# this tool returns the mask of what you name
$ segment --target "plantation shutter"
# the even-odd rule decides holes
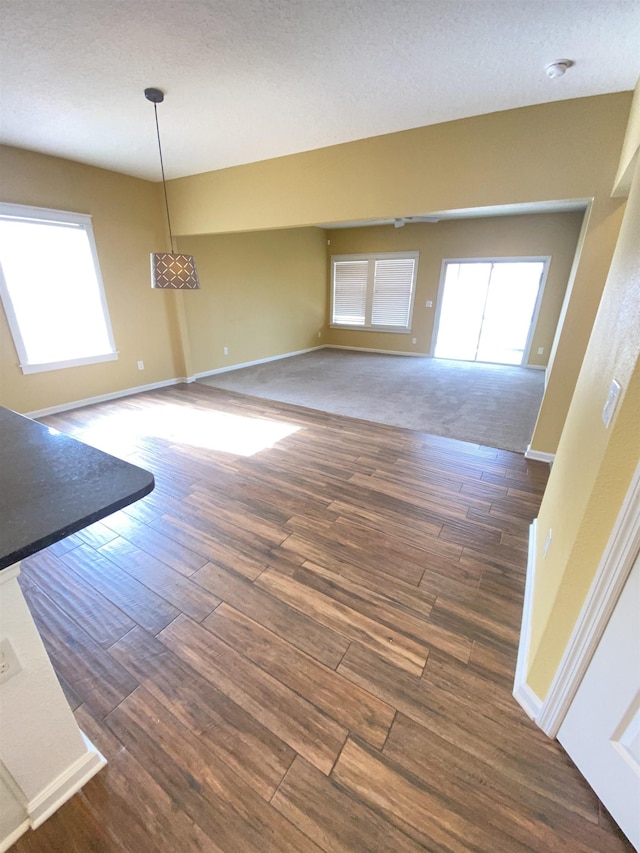
[[[411,258],[396,258],[375,261],[374,286],[371,325],[376,325],[408,329],[409,325],[412,303],[415,260]]]
[[[333,323],[337,324],[356,325],[365,325],[368,271],[368,260],[350,261],[334,261]]]

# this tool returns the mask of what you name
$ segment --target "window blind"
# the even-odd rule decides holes
[[[406,329],[409,325],[411,311],[415,262],[413,258],[400,259],[376,260],[375,265],[372,316],[371,321],[373,325],[391,326]]]
[[[333,324],[364,325],[365,321],[368,275],[368,260],[360,261],[339,261],[334,264],[333,301]]]

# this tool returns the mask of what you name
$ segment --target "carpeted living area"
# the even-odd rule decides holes
[[[199,379],[203,384],[249,395],[434,434],[517,452],[524,452],[531,438],[544,389],[544,371],[513,366],[378,354],[331,349],[324,349]]]

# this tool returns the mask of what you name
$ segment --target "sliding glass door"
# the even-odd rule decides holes
[[[536,259],[513,261],[445,261],[444,278],[440,296],[440,311],[434,351],[435,357],[452,359],[493,362],[507,364],[522,364],[528,354],[532,324],[541,293],[545,261]]]

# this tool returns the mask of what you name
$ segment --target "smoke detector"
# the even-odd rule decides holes
[[[554,79],[563,76],[569,68],[575,64],[574,60],[566,59],[559,59],[545,66],[545,72],[550,79]]]

